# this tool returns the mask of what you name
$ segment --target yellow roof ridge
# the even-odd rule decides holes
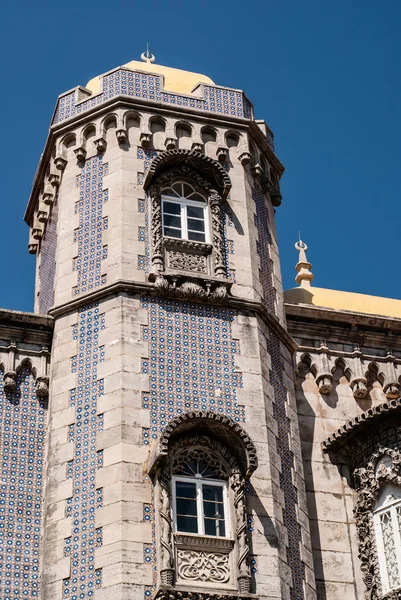
[[[355,292],[341,291],[315,287],[312,286],[307,288],[298,287],[289,289],[284,292],[284,296],[285,302],[296,304],[302,304],[320,307],[372,315],[378,315],[397,318],[401,318],[401,299],[381,297]]]

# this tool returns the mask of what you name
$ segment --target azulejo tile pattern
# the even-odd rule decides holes
[[[79,202],[78,206],[79,222],[79,228],[74,231],[74,240],[78,246],[77,256],[72,267],[77,273],[77,283],[72,294],[77,295],[88,292],[101,285],[106,283],[106,277],[102,272],[102,261],[105,257],[104,249],[102,240],[103,236],[103,230],[108,228],[108,220],[103,218],[103,180],[104,168],[102,156],[87,160],[81,170],[78,183],[79,191]]]
[[[39,275],[40,279],[39,312],[43,314],[47,313],[54,303],[54,288],[55,280],[56,258],[55,258],[57,243],[58,204],[54,204],[52,208],[50,217],[46,227],[45,233],[41,243],[40,254],[41,259]]]
[[[149,334],[150,340],[149,359],[142,360],[142,373],[149,373],[150,387],[149,396],[144,395],[143,404],[150,406],[151,416],[151,426],[148,438],[143,439],[145,444],[149,444],[152,439],[157,439],[160,433],[171,419],[190,410],[208,410],[227,415],[237,422],[245,422],[245,409],[237,402],[237,390],[242,384],[242,374],[235,369],[235,357],[239,350],[237,341],[232,338],[231,328],[234,318],[234,311],[227,308],[197,304],[154,298],[142,298],[142,307],[149,310]]]
[[[163,78],[159,75],[154,75],[123,69],[118,69],[102,78],[102,91],[98,94],[77,103],[77,91],[68,92],[59,99],[57,103],[53,124],[61,122],[69,118],[86,111],[93,107],[101,104],[111,98],[121,95],[129,96],[180,107],[187,108],[241,118],[251,119],[253,110],[251,104],[242,91],[201,84],[202,97],[173,93],[163,90]]]
[[[76,375],[76,388],[70,391],[70,406],[75,407],[75,419],[73,440],[74,449],[73,459],[67,467],[73,482],[73,497],[66,500],[65,514],[73,519],[73,526],[68,554],[71,558],[71,577],[63,581],[63,597],[73,600],[93,598],[96,589],[101,586],[102,577],[101,569],[95,569],[95,550],[102,542],[102,529],[95,529],[95,510],[102,505],[103,489],[96,489],[96,470],[103,465],[98,463],[100,450],[96,448],[97,433],[103,429],[103,414],[97,414],[97,401],[104,391],[103,380],[97,378],[97,367],[102,358],[103,346],[99,345],[99,333],[105,326],[105,316],[100,311],[98,302],[79,309],[79,322],[72,327],[72,338],[77,342],[77,353],[71,361],[71,369]]]
[[[300,526],[297,520],[296,509],[297,501],[297,491],[293,481],[294,458],[289,443],[291,436],[291,428],[286,409],[287,402],[287,392],[283,380],[283,373],[284,367],[281,355],[280,340],[271,330],[267,341],[269,353],[271,357],[272,365],[270,376],[270,382],[273,386],[275,401],[273,405],[273,414],[278,426],[277,448],[281,461],[282,470],[280,474],[280,481],[281,487],[284,492],[285,504],[283,511],[283,520],[288,532],[288,539],[287,558],[293,577],[293,585],[291,589],[291,600],[297,600],[303,597],[303,582],[305,578],[305,569],[300,554],[300,550],[302,539]],[[260,263],[260,272],[264,298],[267,308],[271,313],[275,315],[275,292],[273,286],[271,261],[268,248],[271,243],[271,236],[269,230],[269,216],[264,196],[261,188],[257,187],[253,191],[253,197],[256,207],[255,223],[258,228],[259,243],[258,248]]]
[[[0,440],[1,478],[0,491],[0,599],[8,600],[39,598],[39,562],[42,512],[43,476],[47,412],[35,395],[35,382],[29,366],[25,366],[18,372],[16,392],[10,397],[3,393],[3,373],[0,372],[0,429],[2,433]]]

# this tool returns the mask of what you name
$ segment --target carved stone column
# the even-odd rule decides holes
[[[216,190],[211,190],[209,194],[209,200],[212,219],[212,230],[214,254],[214,271],[216,276],[226,276],[226,268],[224,258],[225,249],[224,248],[224,241],[222,224],[221,205],[221,198]]]
[[[236,536],[238,544],[237,578],[239,591],[245,593],[250,591],[251,580],[248,562],[249,550],[249,545],[247,533],[247,526],[245,504],[245,481],[240,473],[234,473],[231,478],[231,486],[235,494],[234,501],[236,524]]]
[[[171,495],[169,482],[169,478],[165,472],[159,474],[158,480],[160,488],[159,503],[160,527],[160,537],[161,559],[160,574],[162,585],[173,585],[175,572],[174,565],[174,556],[172,540],[171,505]]]
[[[151,211],[152,209],[151,221],[152,257],[151,261],[153,272],[160,272],[164,270],[163,251],[162,219],[161,200],[161,193],[159,189],[154,187],[150,190],[151,202]]]

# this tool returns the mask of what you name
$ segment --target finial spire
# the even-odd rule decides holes
[[[308,247],[301,239],[300,234],[299,235],[299,241],[295,243],[295,247],[299,252],[299,258],[298,262],[296,266],[297,274],[295,281],[302,287],[310,287],[314,276],[310,269],[311,269],[312,265],[307,261],[306,254]]]
[[[149,63],[149,64],[154,62],[155,61],[155,57],[149,50],[149,46],[147,43],[147,48],[145,53],[144,51],[141,55],[141,59],[145,62]]]

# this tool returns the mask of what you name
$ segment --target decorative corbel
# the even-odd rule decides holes
[[[36,254],[38,250],[38,244],[36,241],[35,242],[31,236],[30,237],[28,244],[28,252],[31,254]]]
[[[54,162],[55,167],[59,170],[62,171],[64,170],[67,164],[67,160],[62,156],[60,155],[55,157]]]
[[[398,381],[396,368],[395,363],[396,359],[391,350],[387,352],[386,361],[387,361],[386,368],[386,381],[384,386],[383,391],[388,399],[396,399],[400,397],[400,384]]]
[[[251,155],[250,152],[246,151],[245,151],[241,153],[238,158],[241,163],[241,165],[245,167],[245,166],[249,164],[251,159]]]
[[[116,136],[119,144],[122,144],[127,142],[128,140],[127,132],[125,128],[120,128],[116,130]]]
[[[54,188],[51,184],[50,182],[45,184],[44,189],[43,196],[42,198],[45,205],[52,205],[52,204],[54,200]]]
[[[362,362],[362,353],[359,347],[356,347],[353,352],[353,368],[352,372],[355,373],[350,382],[350,386],[353,392],[354,398],[357,400],[365,399],[368,395],[367,384],[367,380],[363,373]]]
[[[41,353],[41,369],[40,374],[36,379],[36,393],[37,397],[43,399],[48,398],[49,392],[49,378],[47,373],[48,365],[48,351],[47,347],[43,347]]]
[[[15,359],[15,354],[17,350],[17,346],[13,343],[10,343],[8,350],[8,354],[7,369],[4,374],[3,383],[3,388],[6,394],[10,395],[16,392],[16,382]]]
[[[170,137],[166,137],[165,144],[166,150],[173,150],[176,148],[177,138],[174,136],[168,136]]]
[[[202,153],[204,152],[204,146],[203,142],[199,141],[195,141],[192,143],[191,150],[194,151]]]
[[[83,145],[73,150],[78,162],[82,162],[85,160],[87,152],[86,151],[85,147]]]
[[[49,177],[49,181],[52,186],[57,189],[59,187],[60,183],[60,177],[58,174],[54,173],[50,173]]]
[[[37,216],[38,221],[42,223],[46,223],[48,221],[49,217],[49,212],[48,207],[44,202],[44,200],[42,200],[39,205]]]
[[[274,184],[269,184],[267,188],[267,190],[270,196],[273,206],[277,207],[281,205],[282,199],[282,194],[281,196],[280,188],[278,183]]]
[[[104,137],[100,137],[95,140],[94,139],[94,144],[98,153],[104,153],[105,149],[106,151],[107,142],[105,138]]]
[[[145,130],[140,133],[140,145],[143,145],[141,146],[146,147],[150,145],[152,137],[152,133],[148,130],[145,131]]]
[[[263,174],[263,170],[260,164],[258,162],[257,164],[253,166],[251,170],[252,172],[253,178],[254,176],[255,181],[259,182]]]
[[[217,148],[216,155],[219,162],[224,163],[228,160],[228,148],[223,146],[221,146]]]
[[[332,385],[333,377],[330,369],[328,353],[329,353],[329,349],[326,342],[322,342],[320,346],[320,353],[321,351],[320,360],[320,368],[317,374],[316,380],[320,393],[326,395],[330,394],[332,391]]]
[[[35,240],[39,240],[42,238],[43,232],[43,226],[35,217],[34,223],[32,229],[32,236]]]

